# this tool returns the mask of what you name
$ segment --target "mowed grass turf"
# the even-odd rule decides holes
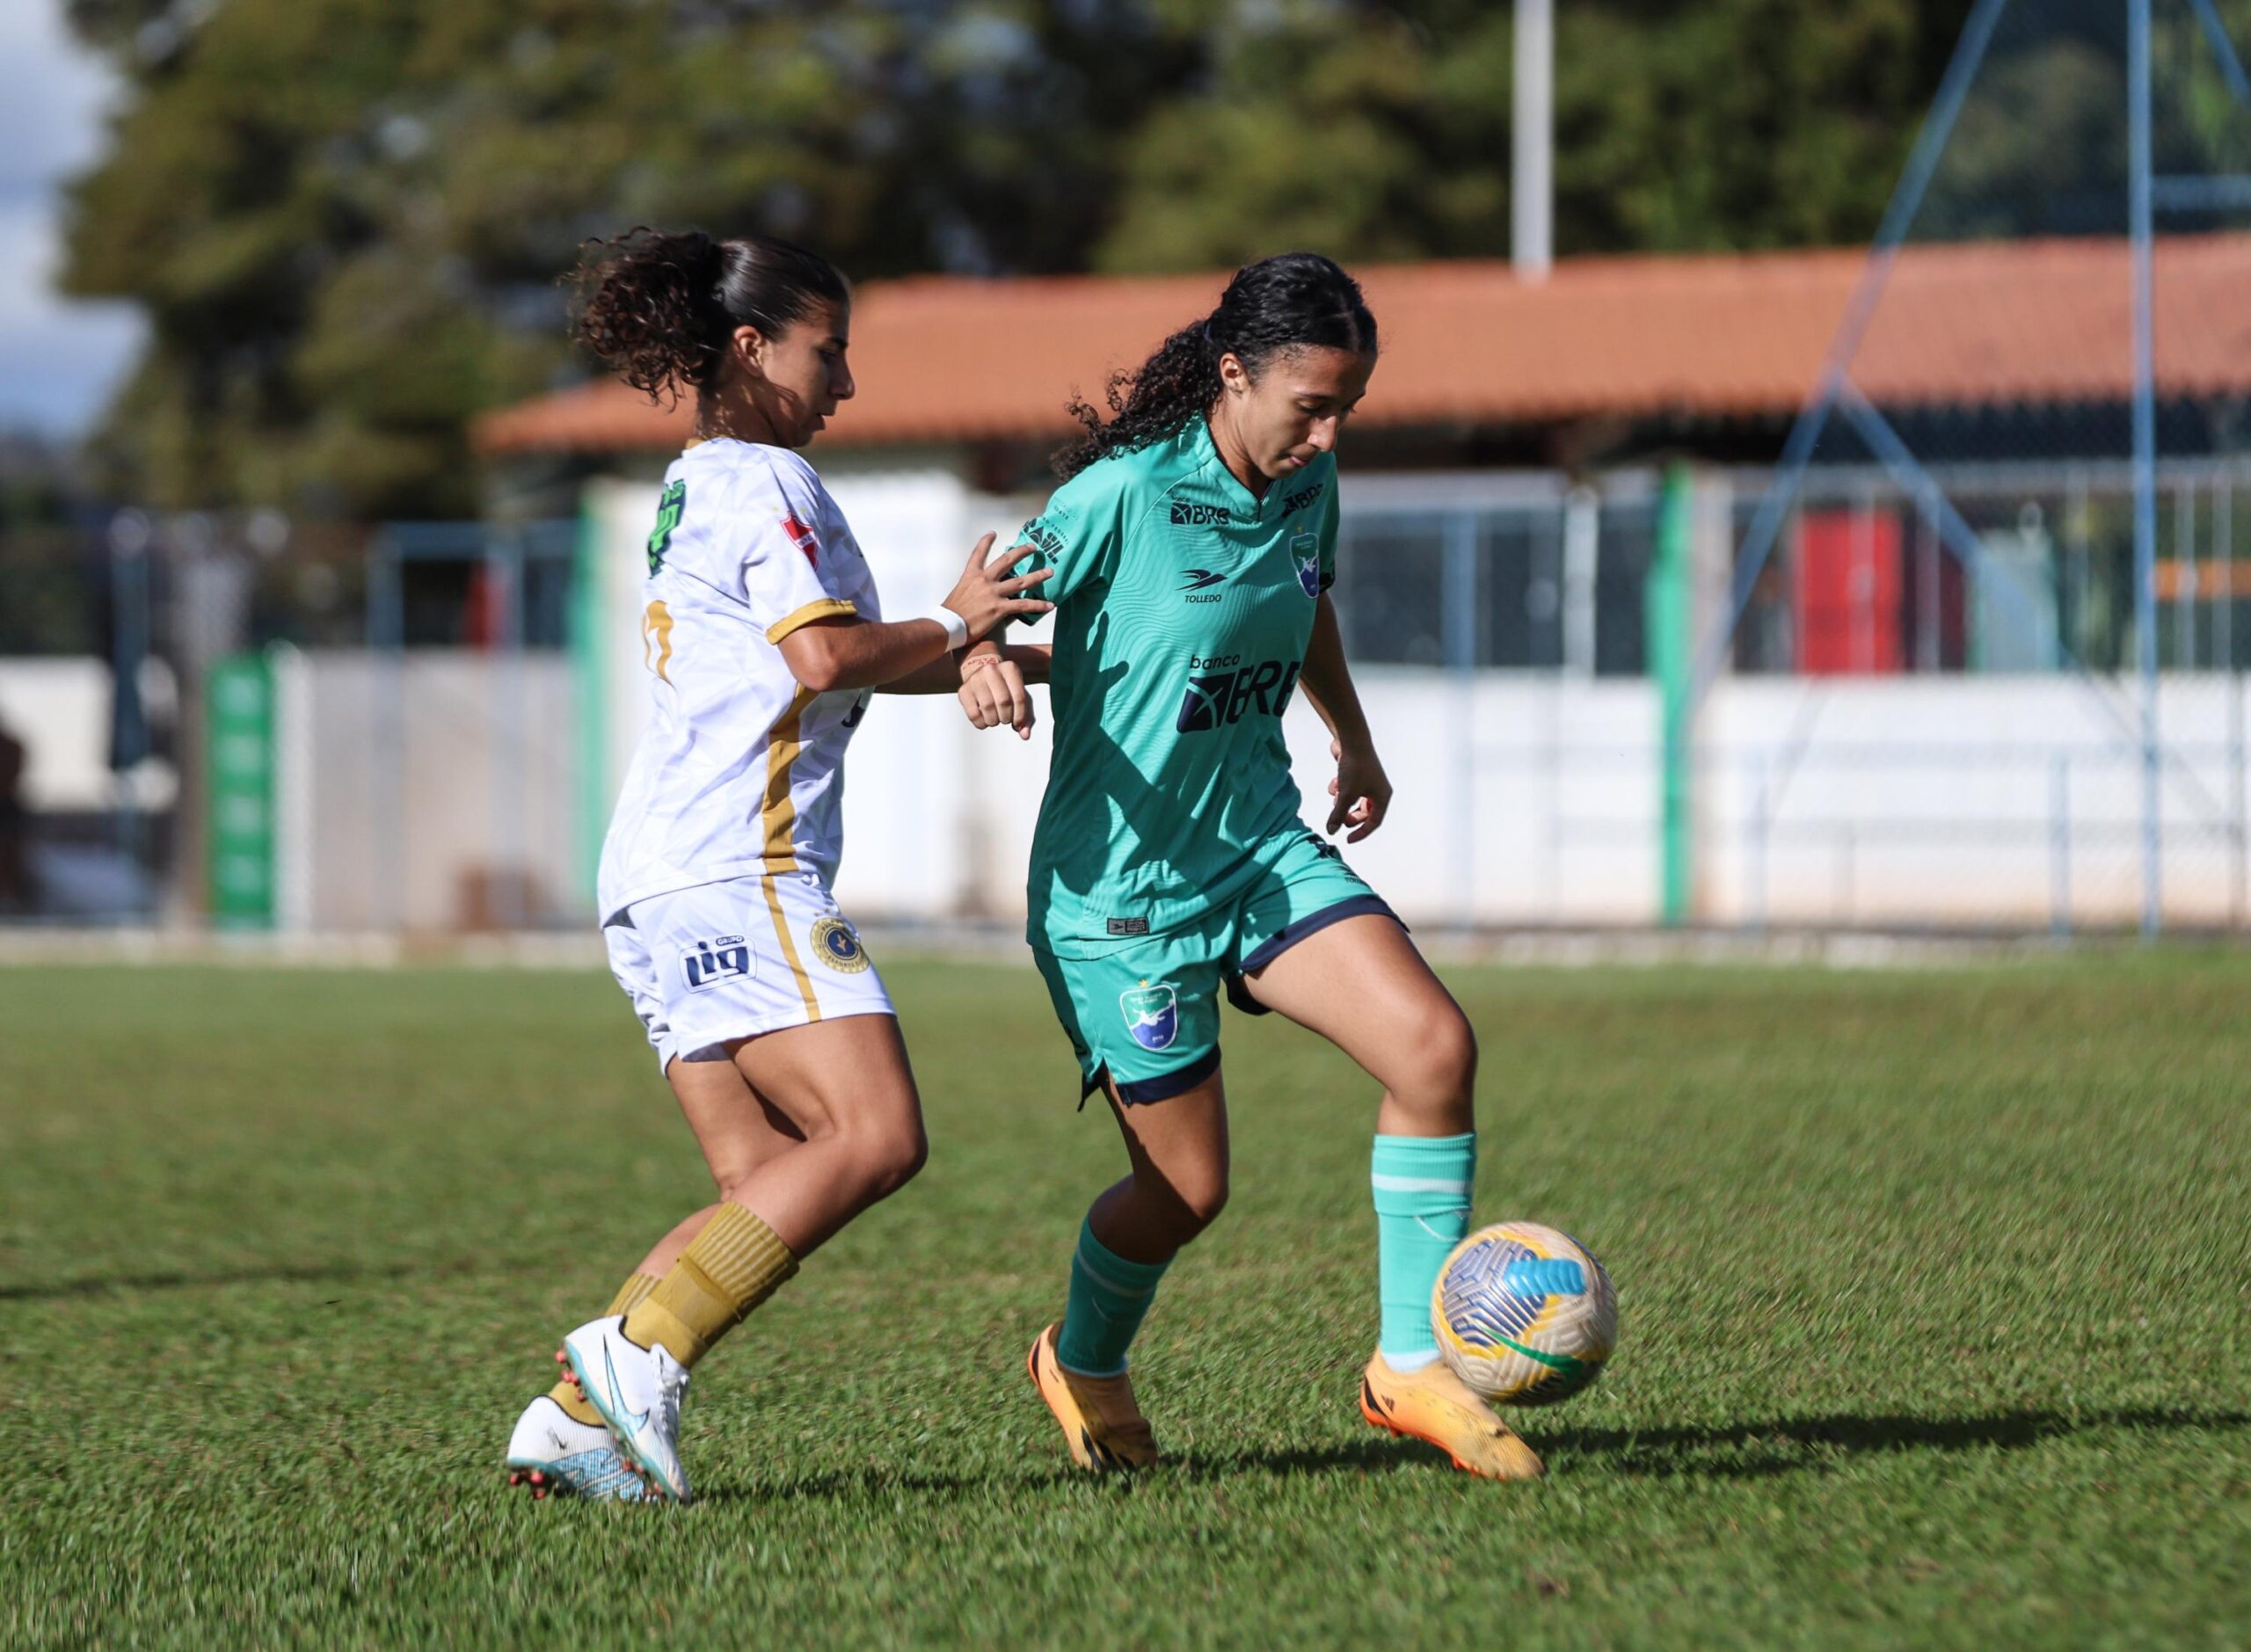
[[[516,1409],[550,1381],[557,1334],[600,1308],[647,1241],[706,1196],[697,1158],[614,986],[595,974],[70,968],[0,970],[0,1640],[11,1644],[467,1641],[1118,1644],[2242,1643],[2251,1634],[2251,965],[2237,957],[2160,956],[1972,972],[1447,972],[1484,1042],[1479,1215],[1533,1217],[1575,1231],[1607,1260],[1622,1295],[1622,1350],[1590,1395],[1523,1420],[1552,1477],[1529,1487],[1477,1483],[1361,1423],[1353,1396],[1376,1323],[1366,1159],[1373,1087],[1328,1046],[1274,1020],[1226,1022],[1238,1168],[1233,1208],[1170,1275],[1137,1353],[1137,1379],[1172,1461],[1137,1482],[1078,1479],[1021,1368],[1029,1339],[1057,1311],[1079,1213],[1123,1161],[1107,1117],[1076,1112],[1069,1057],[1029,970],[919,962],[891,966],[935,1141],[926,1175],[837,1241],[699,1371],[684,1432],[699,1502],[685,1510],[534,1502],[504,1488],[499,1459]]]

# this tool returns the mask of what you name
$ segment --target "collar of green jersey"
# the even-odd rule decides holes
[[[1256,495],[1236,477],[1219,453],[1206,416],[1198,415],[1190,422],[1191,453],[1199,468],[1209,470],[1216,485],[1226,493],[1228,502],[1253,521],[1263,520],[1265,505],[1277,499],[1285,490],[1270,477],[1264,498]]]

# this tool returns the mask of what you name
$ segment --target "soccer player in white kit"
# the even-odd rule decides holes
[[[697,438],[667,471],[648,554],[641,628],[651,709],[603,848],[597,894],[609,956],[703,1152],[721,1197],[676,1226],[645,1257],[607,1314],[568,1334],[558,1354],[569,1376],[523,1413],[507,1450],[512,1481],[599,1498],[688,1497],[676,1430],[690,1372],[709,1347],[788,1279],[805,1255],[916,1174],[926,1152],[918,1095],[885,985],[830,891],[838,861],[842,754],[874,692],[956,692],[986,721],[1001,707],[1028,729],[1025,672],[1038,680],[1045,651],[1024,647],[965,669],[957,653],[1011,618],[1050,608],[1026,592],[1047,575],[1011,578],[981,540],[952,593],[929,615],[886,623],[865,558],[813,469],[797,454],[855,389],[848,366],[849,287],[826,259],[783,241],[635,232],[594,254],[579,334],[651,397],[695,390]]]

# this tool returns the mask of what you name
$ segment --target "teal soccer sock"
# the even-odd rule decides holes
[[[1380,1352],[1395,1370],[1411,1371],[1433,1362],[1439,1352],[1431,1319],[1431,1299],[1444,1259],[1468,1232],[1475,1160],[1475,1133],[1440,1138],[1374,1137],[1372,1161],[1372,1187],[1378,1231],[1380,1314]]]
[[[1082,1223],[1072,1266],[1066,1313],[1058,1340],[1057,1358],[1066,1369],[1086,1376],[1108,1377],[1126,1370],[1126,1354],[1170,1262],[1137,1263],[1115,1255],[1095,1237],[1089,1220]]]

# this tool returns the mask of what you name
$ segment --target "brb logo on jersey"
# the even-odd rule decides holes
[[[682,964],[686,984],[691,991],[708,991],[727,979],[748,979],[752,973],[751,953],[743,936],[724,935],[696,942],[693,951],[683,957]]]
[[[1183,733],[1213,731],[1232,725],[1254,709],[1261,716],[1279,717],[1285,710],[1300,673],[1300,662],[1268,660],[1244,666],[1238,654],[1210,657],[1191,657],[1189,686],[1175,727]]]
[[[1301,589],[1308,599],[1317,599],[1321,593],[1321,572],[1317,535],[1309,532],[1293,535],[1290,549]]]
[[[1120,994],[1120,1006],[1126,1025],[1137,1044],[1146,1050],[1157,1052],[1172,1045],[1178,1031],[1178,1013],[1176,987],[1171,984],[1151,985],[1143,979],[1139,987]]]
[[[1227,526],[1232,523],[1229,507],[1200,503],[1176,500],[1169,507],[1169,521],[1176,526]]]

